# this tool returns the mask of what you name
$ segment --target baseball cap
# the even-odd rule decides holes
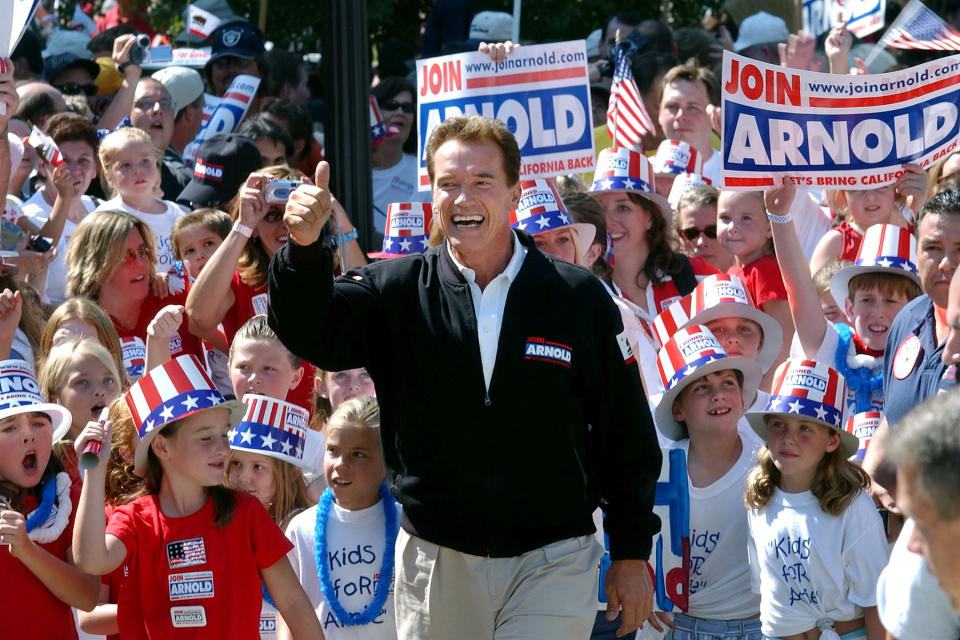
[[[171,66],[161,69],[153,74],[152,78],[161,83],[169,92],[174,103],[174,112],[178,113],[185,107],[196,101],[204,92],[204,85],[202,77],[196,70],[180,66]]]
[[[72,67],[78,67],[88,71],[92,79],[96,79],[100,72],[100,66],[95,62],[88,58],[82,58],[72,53],[61,53],[47,57],[44,67],[42,77],[45,81],[51,83],[65,70]]]
[[[242,21],[238,21],[219,26],[210,37],[211,43],[211,56],[209,62],[225,56],[233,56],[241,58],[252,58],[264,53],[264,42],[262,33],[253,23]]]
[[[481,11],[475,15],[470,25],[469,39],[487,42],[501,42],[512,39],[513,27],[513,16],[507,12]]]
[[[259,151],[253,140],[231,133],[214,135],[200,144],[195,154],[196,158],[193,177],[178,197],[178,202],[193,203],[203,206],[219,206],[231,200],[249,175],[262,167],[262,159]]]
[[[760,11],[744,19],[739,28],[738,37],[734,44],[734,51],[738,53],[752,46],[768,43],[779,42],[787,42],[789,37],[789,31],[785,22],[782,18],[770,14],[764,11]]]

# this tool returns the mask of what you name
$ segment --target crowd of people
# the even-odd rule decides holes
[[[853,35],[840,23],[818,40],[766,12],[672,31],[656,20],[618,12],[586,38],[594,114],[606,113],[614,48],[627,51],[641,97],[654,125],[639,150],[617,146],[596,114],[596,172],[545,179],[521,178],[521,152],[507,124],[481,116],[447,117],[423,144],[431,191],[418,191],[415,78],[382,54],[371,88],[386,133],[373,140],[373,211],[355,211],[332,194],[302,57],[271,49],[260,30],[219,1],[196,2],[223,20],[206,41],[211,55],[202,69],[168,64],[149,75],[135,49],[149,22],[119,6],[97,19],[96,33],[32,28],[0,69],[0,182],[7,184],[0,250],[0,610],[5,638],[139,638],[600,639],[616,637],[805,640],[960,637],[960,566],[953,548],[960,532],[956,367],[960,357],[960,151],[925,167],[908,162],[889,184],[858,190],[813,190],[785,181],[765,191],[725,190],[720,145],[720,56],[725,49],[772,64],[837,74],[883,72],[916,64],[916,53],[856,58]],[[513,16],[438,1],[426,24],[422,55],[478,50],[498,61],[513,54]],[[207,95],[220,99],[241,73],[262,81],[237,131],[197,140]],[[353,222],[363,218],[377,230],[383,246],[361,247]],[[681,546],[658,536],[666,523]]]

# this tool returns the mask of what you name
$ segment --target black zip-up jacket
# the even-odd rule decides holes
[[[603,506],[612,559],[647,559],[660,521],[652,511],[661,455],[638,370],[616,337],[624,330],[617,309],[598,280],[586,270],[540,253],[529,235],[518,233],[528,252],[507,296],[495,364],[488,393],[483,378],[474,307],[470,290],[443,245],[424,254],[375,263],[333,280],[331,250],[320,242],[304,248],[290,241],[272,259],[269,275],[270,324],[292,352],[327,371],[365,366],[375,383],[381,412],[381,439],[389,484],[403,506],[402,526],[409,532],[430,541],[474,556],[513,557],[558,540],[593,532],[592,511]]]

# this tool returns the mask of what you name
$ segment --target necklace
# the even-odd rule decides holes
[[[834,325],[839,335],[838,345],[834,360],[837,369],[844,377],[848,386],[855,392],[855,412],[859,413],[873,410],[871,398],[872,392],[882,387],[883,379],[883,374],[882,370],[871,377],[871,368],[866,366],[854,368],[849,366],[847,359],[851,343],[855,337],[852,328],[842,322]]]
[[[40,505],[27,517],[25,525],[30,539],[41,544],[51,542],[59,538],[68,524],[72,508],[72,504],[69,494],[71,483],[69,476],[64,472],[60,472],[46,481],[43,486]]]
[[[327,558],[327,528],[329,513],[334,501],[332,490],[327,488],[322,495],[318,505],[315,528],[315,562],[322,593],[338,622],[346,626],[357,626],[369,624],[378,617],[387,599],[393,577],[394,567],[394,551],[398,528],[395,502],[385,483],[381,483],[379,493],[384,513],[385,524],[383,557],[376,584],[375,594],[370,604],[360,613],[348,613],[338,599],[331,580]]]

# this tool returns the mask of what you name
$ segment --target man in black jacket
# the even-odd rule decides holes
[[[332,281],[332,252],[321,236],[329,215],[328,166],[321,162],[315,186],[303,185],[290,198],[284,216],[291,238],[271,262],[269,281],[272,325],[290,350],[328,371],[365,366],[374,380],[381,408],[382,442],[390,487],[404,507],[396,552],[396,616],[400,638],[587,638],[595,618],[599,548],[593,537],[592,511],[602,505],[613,562],[605,582],[611,620],[623,608],[622,635],[644,622],[652,607],[652,588],[646,563],[659,522],[652,509],[661,456],[640,379],[617,310],[599,281],[583,269],[541,254],[526,233],[512,231],[508,217],[519,199],[520,154],[515,139],[503,123],[477,116],[447,119],[433,132],[427,150],[435,213],[446,242],[422,255],[373,264]]]

